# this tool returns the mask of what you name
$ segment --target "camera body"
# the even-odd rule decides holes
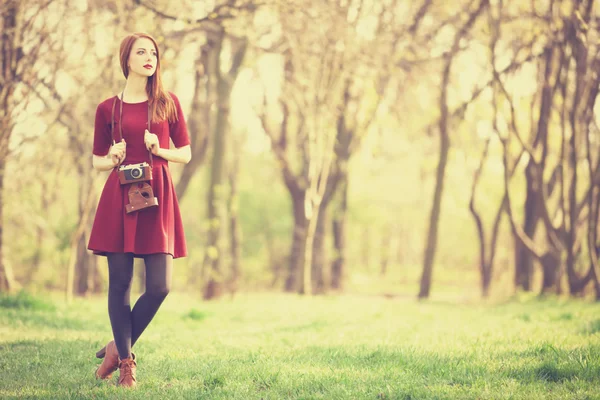
[[[150,166],[147,162],[137,163],[138,164],[123,165],[118,168],[118,174],[120,182],[122,185],[140,182],[148,181],[152,179],[152,170]]]

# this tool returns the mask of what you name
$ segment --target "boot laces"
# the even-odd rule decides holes
[[[132,377],[130,378],[135,379],[135,375],[134,377],[133,372],[132,366],[135,364],[133,364],[133,360],[131,361],[123,362],[122,361],[120,366],[121,374],[123,378],[127,376]]]

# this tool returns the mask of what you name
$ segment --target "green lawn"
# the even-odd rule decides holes
[[[0,398],[37,398],[60,399],[74,398],[207,399],[600,399],[600,305],[556,299],[515,301],[497,305],[483,305],[433,301],[420,303],[412,299],[389,299],[375,296],[303,297],[279,294],[240,295],[235,298],[206,303],[173,292],[134,349],[138,362],[138,388],[130,392],[115,386],[116,375],[110,383],[94,380],[94,371],[99,361],[94,356],[95,351],[111,338],[105,298],[78,299],[69,307],[58,298],[44,302],[54,308],[35,303],[26,308],[16,308],[28,301],[2,298],[0,310]]]

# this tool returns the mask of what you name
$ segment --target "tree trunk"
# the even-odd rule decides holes
[[[343,289],[346,261],[345,255],[346,253],[346,226],[347,204],[348,182],[346,174],[343,174],[340,178],[340,201],[338,207],[334,212],[333,223],[333,237],[335,256],[331,270],[331,285],[332,289],[339,290]]]
[[[328,203],[322,202],[318,217],[313,246],[312,279],[312,284],[313,288],[312,293],[317,294],[322,294],[326,292],[327,288],[325,282],[325,266],[328,265],[328,255],[326,249],[327,226],[329,222],[329,218],[327,210]]]
[[[528,237],[534,238],[535,233],[539,216],[536,205],[539,200],[539,195],[535,187],[533,172],[533,166],[530,162],[526,168],[526,197],[524,207],[524,219],[523,230]],[[517,237],[515,240],[515,275],[514,280],[515,288],[527,291],[531,291],[531,279],[533,272],[533,257]]]
[[[14,91],[15,75],[22,49],[17,46],[18,35],[17,16],[20,11],[20,1],[10,1],[4,5],[1,15],[2,21],[1,55],[3,68],[0,72],[0,292],[6,292],[14,290],[16,285],[11,267],[4,262],[4,244],[3,239],[4,215],[3,211],[4,203],[4,175],[6,171],[6,165],[8,154],[9,139],[12,132],[13,108],[12,98]]]
[[[91,228],[91,223],[93,219],[85,213],[91,213],[93,208],[86,204],[89,201],[96,204],[96,196],[92,195],[93,191],[93,178],[90,174],[88,169],[83,165],[79,164],[78,169],[81,189],[79,195],[80,196],[78,211],[80,220],[87,221],[82,228],[83,230],[77,244],[77,249],[75,265],[75,286],[74,291],[76,295],[81,296],[87,295],[92,285],[91,276],[91,272],[93,261],[96,257],[87,250],[87,244]],[[89,200],[88,196],[93,196]]]
[[[223,241],[223,235],[225,224],[225,191],[224,170],[225,166],[226,138],[227,130],[225,126],[226,116],[228,113],[228,108],[219,106],[217,121],[213,138],[213,156],[211,168],[211,174],[209,191],[208,196],[208,211],[207,216],[210,226],[208,235],[207,252],[209,270],[208,281],[204,294],[204,299],[210,299],[218,297],[222,294],[222,285],[223,281],[222,270],[222,263],[224,246]]]
[[[79,220],[77,225],[71,234],[70,243],[70,254],[67,266],[67,276],[65,288],[65,294],[67,303],[72,302],[76,272],[76,265],[81,259],[79,257],[81,253],[87,253],[87,250],[83,250],[82,247],[85,248],[87,243],[86,236],[87,228],[91,219],[91,215],[93,211],[93,204],[95,204],[95,197],[92,190],[87,191],[81,190],[82,194],[82,198],[80,203],[79,216]],[[87,271],[86,274],[85,272],[87,282]]]
[[[238,176],[239,178],[239,146],[236,145],[232,170],[229,175],[230,190],[229,207],[229,217],[230,227],[229,231],[231,244],[230,246],[231,256],[231,274],[228,284],[228,288],[232,296],[234,295],[237,290],[238,283],[241,272],[241,249],[242,233],[239,221]]]
[[[223,82],[219,79],[220,71],[220,56],[224,34],[220,31],[213,43],[215,50],[211,55],[209,62],[217,78],[217,112],[216,121],[213,132],[213,152],[212,156],[210,182],[207,201],[208,205],[207,217],[209,224],[206,256],[203,269],[208,272],[207,282],[204,292],[204,299],[212,299],[218,297],[222,294],[222,285],[223,281],[221,263],[223,255],[222,240],[225,218],[225,198],[224,194],[225,188],[224,178],[226,137],[227,132],[225,114],[228,114],[229,106],[220,95],[225,93]]]
[[[469,14],[469,18],[457,33],[454,38],[452,47],[450,53],[447,55],[441,81],[439,130],[440,140],[440,154],[436,177],[436,183],[429,223],[429,227],[424,257],[423,269],[418,297],[419,299],[428,298],[430,293],[433,267],[437,243],[437,233],[441,209],[441,204],[445,175],[445,171],[447,163],[450,144],[448,129],[449,120],[448,99],[448,89],[450,82],[450,73],[454,57],[458,53],[460,43],[463,38],[468,32],[484,9],[489,6],[489,0],[481,0],[475,10]]]
[[[338,157],[332,164],[333,173],[328,177],[319,208],[313,243],[312,272],[311,270],[313,293],[321,294],[329,289],[328,284],[331,278],[331,271],[326,270],[329,265],[329,256],[327,243],[328,229],[330,222],[330,218],[328,209],[338,189],[346,168],[347,162],[347,157],[342,160]]]
[[[211,71],[211,65],[209,61],[214,55],[209,53],[216,50],[208,43],[201,47],[200,55],[196,62],[197,66],[191,112],[188,123],[188,129],[190,134],[192,155],[190,162],[184,165],[178,182],[176,186],[177,199],[181,200],[186,192],[192,177],[194,176],[198,168],[203,164],[208,147],[211,115],[210,109],[212,87],[210,77],[215,75],[215,71]]]
[[[597,274],[596,270],[593,265],[591,266],[590,267],[590,271],[592,276],[591,279],[594,287],[595,295],[595,299],[597,302],[600,301],[600,277],[597,276]]]
[[[35,252],[33,257],[31,263],[30,267],[28,268],[27,275],[30,281],[35,281],[35,278],[39,270],[43,260],[43,245],[45,238],[45,228],[41,224],[37,224],[36,229],[35,248]],[[41,202],[41,209],[46,210],[50,207],[50,202],[46,193],[47,193],[49,184],[45,179],[40,182],[41,188],[41,194],[40,198]]]
[[[306,192],[304,190],[297,192],[292,192],[292,201],[294,217],[294,226],[290,254],[289,269],[285,285],[285,291],[290,292],[297,292],[302,290],[304,257],[304,254],[308,224],[304,212],[304,199]]]
[[[211,170],[211,176],[208,200],[208,218],[210,223],[207,254],[209,261],[210,271],[206,288],[204,294],[204,299],[212,299],[220,296],[223,290],[222,286],[224,278],[222,269],[225,255],[224,233],[227,226],[227,212],[226,157],[230,134],[229,129],[230,95],[241,64],[244,59],[247,41],[243,40],[233,45],[232,64],[228,74],[221,74],[220,56],[225,33],[222,28],[215,36],[214,43],[215,49],[211,63],[216,74],[217,82],[217,112],[213,140],[213,156]]]
[[[554,97],[558,85],[551,81],[559,82],[561,67],[555,68],[555,60],[556,52],[552,45],[544,51],[544,76],[543,87],[541,92],[540,109],[533,146],[537,147],[540,142],[542,146],[542,153],[540,163],[541,171],[545,170],[548,147],[548,131]],[[535,182],[535,165],[531,159],[525,169],[526,183],[526,198],[524,208],[524,222],[523,229],[527,236],[533,239],[540,216],[540,204],[542,200],[539,187]],[[534,260],[530,252],[529,253],[518,240],[515,244],[515,288],[530,292]]]
[[[578,176],[580,140],[589,128],[593,115],[594,105],[597,97],[599,80],[597,71],[598,67],[597,61],[591,68],[588,64],[589,46],[582,41],[580,36],[585,37],[585,29],[579,27],[579,22],[575,22],[575,17],[570,22],[565,25],[566,30],[565,34],[566,40],[570,43],[575,64],[575,88],[573,96],[573,104],[569,114],[569,122],[571,133],[568,143],[567,154],[567,165],[570,169],[570,180],[568,188],[568,230],[566,234],[566,269],[570,293],[574,295],[582,295],[586,285],[595,275],[595,271],[591,270],[584,279],[579,278],[576,268],[579,250],[578,239],[579,221],[578,192],[579,180]],[[583,18],[589,18],[593,2],[589,2],[589,9],[583,14]],[[587,76],[590,69],[592,76]],[[598,58],[597,53],[594,58]],[[590,182],[591,186],[595,182]]]
[[[321,212],[325,213],[332,195],[337,185],[337,179],[333,180],[329,178],[330,173],[333,163],[331,157],[327,157],[321,162],[315,162],[318,166],[316,172],[312,178],[310,172],[308,177],[312,180],[304,199],[310,201],[311,211],[306,210],[306,215],[308,219],[303,270],[303,284],[300,290],[301,294],[310,295],[319,291],[314,286],[314,282],[319,282],[324,288],[323,271],[323,263],[319,260],[316,268],[314,252],[315,240],[324,241],[324,233],[319,240],[318,233],[319,227],[323,233],[325,229],[326,214],[321,220]],[[317,268],[319,276],[313,278],[313,271]],[[309,161],[309,171],[311,170],[313,161]],[[326,145],[324,151],[329,152],[329,146]],[[310,153],[308,157],[313,157]],[[331,145],[333,148],[333,141]]]
[[[549,251],[542,256],[540,262],[542,269],[542,286],[540,294],[547,294],[556,292],[557,281],[559,268],[560,264],[560,259],[555,257]]]
[[[5,163],[6,157],[3,153],[0,157],[0,292],[9,292],[14,290],[16,286],[16,282],[12,270],[10,266],[4,262],[3,230],[4,224],[3,225],[4,193],[4,185]],[[4,127],[7,124],[3,124]]]
[[[437,243],[437,233],[441,209],[441,202],[442,198],[444,181],[450,143],[446,126],[440,133],[440,157],[437,172],[433,203],[430,216],[429,227],[425,252],[423,268],[420,285],[420,290],[418,296],[420,299],[429,297],[431,285],[433,266]]]
[[[91,279],[90,270],[90,258],[89,254],[87,250],[87,235],[82,235],[79,241],[77,251],[76,274],[76,281],[75,294],[79,296],[85,296],[88,292],[90,288],[90,277]]]
[[[486,263],[483,270],[482,271],[481,275],[482,297],[486,298],[489,297],[491,284],[493,267],[490,265]]]

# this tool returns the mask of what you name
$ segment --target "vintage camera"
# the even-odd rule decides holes
[[[121,185],[139,182],[148,181],[152,179],[152,170],[149,164],[143,161],[142,163],[120,166],[118,170],[118,174]]]

